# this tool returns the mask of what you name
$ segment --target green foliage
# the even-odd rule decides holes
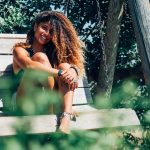
[[[54,91],[50,91],[49,89],[45,88],[44,88],[47,84],[47,79],[48,75],[45,73],[37,71],[27,70],[26,70],[25,74],[25,78],[26,82],[24,83],[22,88],[24,92],[24,95],[18,99],[19,103],[19,107],[14,111],[15,99],[16,99],[14,93],[14,88],[16,84],[16,82],[14,82],[14,78],[8,77],[10,78],[1,78],[1,82],[0,89],[6,89],[5,91],[1,90],[3,94],[3,95],[0,96],[3,98],[4,104],[5,109],[6,113],[12,113],[18,115],[30,115],[43,114],[48,113],[48,112],[50,105],[58,105],[60,102],[60,97],[61,97],[59,93]],[[14,98],[12,99],[12,95]],[[11,98],[12,100],[11,102],[10,100]],[[13,109],[13,113],[12,111]]]
[[[140,57],[138,52],[137,49],[137,43],[134,41],[133,41],[131,46],[128,50],[128,52],[126,48],[120,47],[120,53],[117,55],[119,55],[118,58],[118,62],[116,66],[117,69],[121,69],[134,68],[141,63]]]
[[[44,85],[47,79],[47,74],[40,72],[29,70],[27,70],[26,75],[26,81],[23,87],[24,89],[24,95],[19,99],[20,103],[11,115],[20,115],[18,122],[13,126],[17,132],[17,136],[5,137],[0,137],[0,144],[1,150],[12,150],[10,149],[25,150],[27,149],[32,150],[48,150],[46,149],[55,150],[89,150],[95,150],[124,149],[133,149],[137,148],[142,149],[148,149],[150,141],[149,140],[150,134],[148,129],[150,121],[149,114],[150,114],[149,110],[150,102],[144,97],[144,93],[140,92],[138,85],[136,82],[129,80],[122,82],[118,88],[114,90],[110,101],[104,98],[98,96],[95,105],[99,108],[108,108],[110,109],[115,107],[118,108],[123,107],[130,108],[134,108],[137,112],[140,108],[144,108],[145,112],[139,114],[144,130],[139,130],[142,132],[142,136],[140,138],[135,136],[130,130],[109,128],[111,129],[103,129],[92,131],[74,131],[69,135],[63,134],[58,132],[44,135],[39,135],[27,134],[30,130],[30,121],[21,115],[29,115],[46,114],[48,113],[48,109],[51,104],[56,105],[56,108],[60,107],[61,97],[57,92],[46,89],[41,89],[41,85]],[[12,85],[14,82],[10,79],[3,79],[0,85],[0,89],[12,89],[7,85]],[[113,117],[110,113],[110,123]],[[9,100],[9,104],[11,97],[9,93]],[[134,129],[134,133],[139,129]],[[142,97],[144,101],[142,103]]]
[[[5,12],[4,17],[5,18],[1,18],[1,32],[5,32],[9,33],[12,32],[10,33],[15,33],[19,31],[21,34],[22,28],[25,28],[26,26],[24,22],[25,22],[25,15],[21,13],[20,9],[17,8],[13,6],[8,6],[7,8],[7,12]]]

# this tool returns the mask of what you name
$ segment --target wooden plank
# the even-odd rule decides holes
[[[87,130],[92,129],[105,128],[120,127],[135,126],[140,125],[140,122],[134,110],[130,109],[100,109],[102,110],[98,110],[89,112],[89,110],[86,112],[79,113],[79,120],[78,118],[76,122],[71,122],[71,129],[76,130]]]
[[[88,113],[99,110],[95,108],[93,104],[86,104],[84,105],[79,105],[73,106],[73,112],[78,112],[76,113],[81,112],[79,113],[86,112]]]
[[[150,8],[149,1],[145,0],[130,0],[128,1],[129,7],[129,11],[130,9],[131,16],[133,20],[133,24],[135,31],[136,38],[137,40],[137,44],[141,58],[142,62],[142,66],[144,74],[144,77],[147,85],[150,87]]]
[[[14,39],[18,38],[19,39],[25,39],[26,38],[26,34],[0,34],[0,39]]]
[[[93,103],[93,101],[91,95],[90,88],[79,88],[75,90],[73,100],[73,105],[76,105],[74,104],[78,105],[77,104],[80,105],[86,104],[89,103]]]
[[[12,54],[12,49],[15,44],[21,42],[25,42],[25,38],[24,40],[20,39],[0,39],[0,44],[1,42],[0,47],[0,54]]]
[[[12,49],[14,45],[15,44],[19,42],[25,42],[26,41],[25,37],[26,39],[26,34],[0,34],[0,54],[12,54]]]
[[[104,109],[105,110],[99,110],[91,111],[90,113],[81,111],[83,112],[80,113],[79,111],[79,115],[76,120],[77,121],[71,121],[71,130],[86,130],[103,128],[122,127],[128,127],[139,126],[140,124],[139,120],[136,115],[134,111],[130,109],[112,109],[108,110]],[[13,129],[14,124],[19,124],[25,121],[25,120],[32,123],[30,123],[31,129],[28,133],[49,133],[54,132],[56,131],[57,119],[56,115],[41,115],[39,116],[34,116],[14,117],[0,117],[0,136],[16,135],[14,134],[16,134],[14,128]],[[26,124],[29,125],[29,123]]]
[[[11,71],[11,69],[12,68],[8,67],[8,65],[12,64],[13,60],[13,59],[12,55],[0,55],[0,72],[7,71]]]
[[[86,76],[85,76],[81,79],[79,79],[78,84],[79,87],[90,88],[90,86],[88,82],[88,80]]]

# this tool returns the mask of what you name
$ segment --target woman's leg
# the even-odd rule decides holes
[[[49,61],[47,56],[45,56],[47,55],[41,52],[39,52],[35,54],[32,58],[32,60],[42,63],[44,65],[49,68],[53,68],[52,67]],[[54,83],[55,83],[54,81],[54,77],[53,76],[49,76],[48,78],[48,82],[45,84],[48,84],[44,86],[46,86],[50,89],[52,90],[54,87]]]
[[[62,94],[63,96],[63,112],[66,112],[70,114],[72,113],[72,109],[73,97],[74,92],[73,91],[69,89],[68,85],[62,81],[58,78],[58,82],[59,90]],[[60,131],[67,133],[69,133],[70,117],[71,116],[66,115],[68,116],[63,116],[60,123],[60,128],[59,126]],[[65,70],[71,67],[70,66],[70,65],[66,63],[63,63],[59,65],[59,68],[63,69],[61,70]]]
[[[26,96],[26,91],[28,90],[25,85],[26,84],[30,85],[35,83],[31,83],[32,82],[27,80],[28,72],[25,72],[23,76],[20,84],[18,88],[16,97],[17,101],[17,104],[18,106],[20,102],[21,104],[20,99],[21,97]],[[50,68],[52,67],[47,57],[44,53],[40,52],[39,52],[35,54],[34,55],[32,58],[32,60],[36,61],[41,63],[49,68]],[[54,78],[51,76],[48,77],[48,82],[46,83],[47,85],[45,86],[51,89],[53,89],[54,85]],[[30,83],[28,83],[29,81]]]

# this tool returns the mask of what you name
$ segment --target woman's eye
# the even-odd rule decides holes
[[[42,29],[46,31],[48,31],[48,28],[46,26],[42,26]]]

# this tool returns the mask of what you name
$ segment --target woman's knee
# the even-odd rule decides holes
[[[37,61],[43,64],[50,65],[51,67],[51,65],[47,56],[47,55],[41,52],[37,52],[37,53],[33,55],[32,60]]]
[[[67,63],[62,63],[58,65],[58,68],[64,70],[69,69],[71,65]]]

